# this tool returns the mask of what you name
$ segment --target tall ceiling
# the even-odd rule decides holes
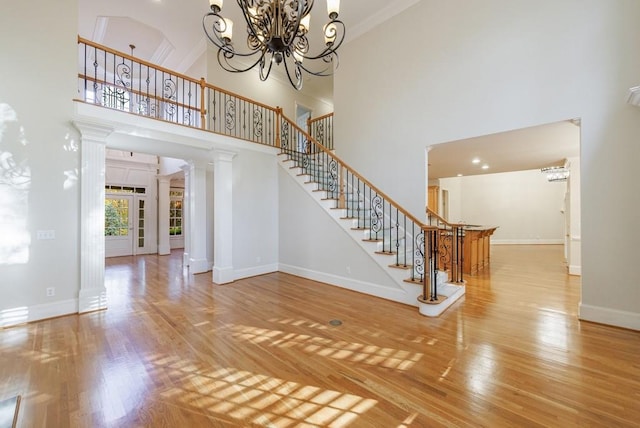
[[[79,0],[79,36],[129,54],[131,45],[135,45],[134,56],[184,74],[203,55],[210,44],[205,37],[202,26],[202,17],[209,12],[209,0]],[[419,0],[342,0],[339,17],[347,26],[347,40],[351,40],[417,2]],[[318,0],[313,5],[310,38],[312,48],[323,44],[322,27],[327,22],[326,1]],[[332,98],[332,79],[310,76],[305,82],[305,92],[323,99]],[[224,5],[222,15],[232,19],[236,24],[243,21],[236,1],[227,0]],[[203,76],[190,76],[198,79]]]
[[[130,45],[135,45],[134,56],[185,74],[203,56],[210,45],[205,36],[202,27],[202,18],[209,10],[209,0],[79,0],[79,36],[130,54]],[[532,169],[561,163],[565,158],[579,155],[579,128],[569,121],[554,124],[469,139],[433,146],[429,154],[429,179],[466,175],[471,175]],[[346,24],[347,43],[418,2],[420,0],[342,0],[339,18]],[[333,83],[331,78],[311,76],[304,81],[304,92],[320,99],[332,99]],[[327,21],[325,0],[316,0],[313,8],[310,36],[312,47],[322,43],[322,27]],[[222,11],[224,15],[239,23],[242,19],[236,2],[227,0]],[[490,168],[484,171],[470,161],[476,156]],[[198,79],[203,76],[190,76]]]

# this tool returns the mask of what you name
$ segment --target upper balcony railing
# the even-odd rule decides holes
[[[79,53],[78,91],[80,100],[105,107],[173,123],[201,129],[262,144],[275,146],[279,144],[278,119],[279,109],[257,102],[207,83],[204,79],[198,80],[147,62],[131,55],[108,48],[82,38],[78,37]]]

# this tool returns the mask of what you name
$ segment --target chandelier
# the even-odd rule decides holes
[[[339,8],[339,0],[326,0],[329,20],[323,28],[324,46],[318,53],[310,53],[310,49],[308,37],[313,0],[237,0],[247,27],[246,42],[246,49],[236,51],[233,41],[233,22],[229,19],[221,16],[223,0],[209,0],[211,11],[203,17],[203,29],[209,40],[218,48],[217,59],[222,68],[227,71],[236,73],[248,71],[258,66],[260,79],[264,81],[269,77],[273,65],[284,65],[285,72],[292,86],[298,90],[302,88],[303,80],[303,71],[316,76],[331,76],[338,65],[337,49],[342,45],[345,34],[345,27],[342,21],[338,20]]]

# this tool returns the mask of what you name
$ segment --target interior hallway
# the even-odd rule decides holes
[[[569,277],[562,261],[563,246],[493,246],[491,270],[467,279],[467,295],[435,320],[418,315],[418,309],[279,273],[250,278],[222,286],[212,285],[210,274],[190,276],[182,268],[182,253],[107,259],[106,282],[109,300],[108,311],[64,317],[0,330],[0,399],[22,394],[18,426],[78,427],[127,426],[177,427],[182,426],[334,426],[338,427],[473,426],[636,426],[640,418],[640,333],[577,321],[580,277]],[[341,326],[329,325],[330,320],[342,320]]]

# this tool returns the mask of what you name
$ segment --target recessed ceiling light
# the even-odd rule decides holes
[[[489,165],[485,164],[482,166],[482,169],[487,170],[485,169],[489,169]]]
[[[456,177],[461,177],[464,175],[460,173],[456,175],[458,176]]]
[[[472,161],[473,164],[478,164],[482,161],[478,158],[474,158]]]

